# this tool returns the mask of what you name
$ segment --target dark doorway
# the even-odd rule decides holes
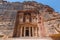
[[[26,30],[25,35],[25,36],[29,36],[29,30]]]

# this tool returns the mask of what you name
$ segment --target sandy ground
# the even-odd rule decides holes
[[[50,38],[4,38],[6,39],[0,38],[0,40],[53,40]]]

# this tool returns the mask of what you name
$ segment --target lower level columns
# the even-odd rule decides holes
[[[20,27],[20,37],[26,37],[26,30],[30,31],[29,32],[29,36],[27,37],[37,37],[38,35],[38,28],[36,27],[27,27],[30,29],[26,29],[26,27]],[[18,33],[19,33],[19,32],[18,31]]]

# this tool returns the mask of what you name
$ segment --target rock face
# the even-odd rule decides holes
[[[46,33],[49,35],[51,32],[50,31],[47,31],[47,30],[52,30],[50,29],[50,26],[47,26],[51,24],[52,25],[53,24],[54,25],[54,23],[56,23],[60,25],[59,23],[60,23],[60,14],[56,13],[53,8],[49,7],[48,5],[43,5],[44,4],[38,3],[34,1],[27,1],[27,2],[25,1],[21,3],[21,2],[12,2],[12,3],[5,1],[0,0],[0,2],[1,4],[0,4],[0,31],[3,33],[4,33],[4,34],[8,32],[6,30],[10,31],[11,34],[15,25],[15,19],[16,19],[16,15],[18,10],[19,11],[19,10],[35,10],[38,11],[40,13],[40,15],[42,15],[43,18],[45,18],[43,19],[44,20],[44,26],[46,28]],[[54,29],[55,32],[57,31],[54,29],[54,27],[52,28],[52,26],[51,27],[52,29]],[[52,21],[55,21],[55,22]],[[50,32],[50,33],[47,32]],[[49,22],[51,22],[49,23]],[[60,28],[60,26],[59,27]],[[59,21],[59,22],[58,21]],[[51,24],[52,23],[52,24]],[[56,26],[57,27],[57,26]],[[6,32],[5,31],[6,31]],[[9,33],[9,32],[8,33]]]

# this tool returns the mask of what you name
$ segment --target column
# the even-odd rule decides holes
[[[18,26],[17,33],[17,37],[19,37],[20,33],[20,26]]]
[[[41,37],[41,32],[40,27],[38,27],[39,31],[38,29],[38,36]]]
[[[35,38],[36,36],[36,27],[34,27],[35,33],[34,31],[35,34]]]
[[[24,25],[24,38],[25,36],[25,32],[26,30],[25,29],[26,27]]]
[[[32,27],[32,35],[34,38],[34,27]]]
[[[37,37],[37,27],[35,27],[35,37]]]
[[[31,27],[29,27],[29,37],[31,37]]]
[[[22,26],[20,31],[21,31],[20,37],[22,37]]]
[[[38,27],[36,28],[37,30],[37,38],[38,36]]]

